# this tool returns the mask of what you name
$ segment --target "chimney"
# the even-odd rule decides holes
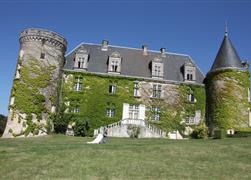
[[[147,51],[148,49],[147,45],[143,44],[145,45],[142,45],[143,55],[147,55]]]
[[[107,51],[108,50],[108,46],[109,42],[108,40],[102,40],[102,45],[101,50],[103,51]]]
[[[166,56],[165,51],[166,53],[166,49],[164,48],[160,48],[161,56],[164,57]]]

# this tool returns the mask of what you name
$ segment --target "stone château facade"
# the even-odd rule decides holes
[[[103,40],[101,44],[82,43],[65,55],[67,44],[66,39],[54,32],[42,29],[31,28],[23,31],[20,37],[20,48],[17,66],[10,99],[8,121],[3,137],[19,137],[39,135],[44,135],[55,128],[52,116],[53,117],[63,111],[63,115],[70,115],[69,124],[66,133],[73,134],[72,127],[77,119],[87,122],[89,127],[88,135],[96,134],[101,131],[107,129],[108,136],[128,137],[137,131],[139,137],[162,137],[179,138],[181,134],[189,134],[193,128],[202,123],[206,122],[212,133],[215,128],[232,129],[244,128],[251,125],[250,117],[249,74],[247,61],[242,63],[226,33],[222,44],[211,70],[205,77],[189,55],[166,52],[165,47],[157,51],[149,50],[145,44],[140,48],[132,48],[109,45],[108,40]]]

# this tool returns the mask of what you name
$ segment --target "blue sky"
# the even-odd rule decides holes
[[[44,1],[18,0],[10,1],[4,0],[0,0],[0,50],[1,54],[0,67],[0,114],[7,114],[7,109],[16,63],[19,47],[19,33],[24,29],[30,27],[37,27],[44,28],[58,32],[68,40],[68,52],[80,43],[85,42],[100,43],[102,39],[108,39],[110,44],[123,46],[136,47],[141,47],[142,44],[148,44],[150,49],[157,50],[164,46],[170,52],[182,53],[189,54],[194,60],[205,74],[210,69],[224,35],[224,25],[227,20],[229,29],[229,36],[242,59],[251,59],[251,26],[250,22],[251,14],[251,1],[240,0],[232,1],[199,1],[195,0],[191,1],[137,0],[132,1],[126,0],[111,0],[107,1],[103,0],[83,1],[75,0],[71,1],[61,0]]]

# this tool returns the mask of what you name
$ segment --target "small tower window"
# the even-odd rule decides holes
[[[45,53],[41,53],[40,55],[40,59],[45,59]]]
[[[187,96],[187,100],[192,103],[195,103],[196,101],[195,94],[194,96],[194,92],[191,88],[190,91],[188,95]]]

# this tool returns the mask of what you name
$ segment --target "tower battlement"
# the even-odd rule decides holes
[[[55,32],[44,29],[36,28],[30,28],[23,30],[20,34],[20,40],[19,38],[20,43],[26,42],[29,41],[44,41],[54,46],[56,46],[62,48],[66,50],[67,44],[67,40],[62,36]]]

